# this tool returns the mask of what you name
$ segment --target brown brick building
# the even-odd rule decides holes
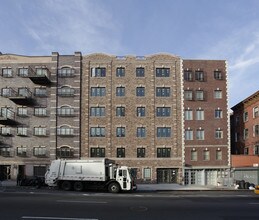
[[[236,180],[243,180],[251,182],[249,183],[259,184],[259,172],[258,168],[259,164],[259,109],[259,90],[253,94],[231,108],[233,110],[233,114],[231,116],[231,141],[232,165],[234,172],[234,176]]]
[[[139,182],[182,183],[185,172],[185,184],[216,184],[229,167],[229,134],[227,104],[227,70],[225,61],[183,60],[180,57],[168,54],[161,54],[146,56],[114,56],[103,54],[92,54],[84,56],[77,52],[73,55],[60,55],[54,52],[51,56],[31,57],[6,54],[0,55],[0,63],[1,75],[0,79],[1,91],[0,103],[1,111],[0,125],[1,129],[1,144],[0,169],[6,173],[4,178],[14,178],[18,171],[28,176],[42,175],[50,161],[56,158],[73,158],[106,157],[114,159],[120,164],[128,165]],[[6,135],[6,131],[12,131],[12,135]]]

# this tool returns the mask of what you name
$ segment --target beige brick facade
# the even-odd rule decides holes
[[[60,55],[55,52],[50,56],[31,57],[6,54],[0,55],[1,113],[0,121],[1,131],[0,140],[1,144],[0,167],[1,171],[11,172],[3,178],[14,178],[18,171],[28,176],[42,174],[47,165],[55,158],[74,158],[105,157],[116,160],[118,164],[129,166],[138,182],[181,183],[185,179],[186,184],[191,184],[190,173],[192,169],[202,169],[205,173],[207,168],[216,172],[220,169],[229,167],[229,134],[227,108],[227,74],[225,61],[202,61],[183,60],[178,56],[167,54],[157,54],[146,56],[115,56],[97,53],[83,56],[78,51],[73,55]],[[194,70],[203,69],[207,77],[205,82],[186,81],[183,74],[186,69]],[[207,113],[205,119],[201,121],[191,120],[186,121],[184,117],[185,109],[206,109]],[[202,141],[184,139],[186,129],[196,130],[201,128],[206,131],[206,138]],[[185,90],[206,91],[206,100],[184,100]],[[12,88],[16,92],[21,88],[27,87],[32,93],[29,101],[19,96],[13,97],[8,88]],[[202,152],[209,147],[211,151],[210,158],[214,158],[219,148],[222,152],[222,158],[218,160],[212,159],[203,161]],[[224,80],[211,80],[216,69],[220,69],[224,76]],[[218,120],[214,120],[214,109],[223,109],[223,116]],[[214,131],[219,128],[223,130],[223,138],[214,140]],[[191,159],[191,153],[194,148],[201,153],[196,161]],[[222,91],[222,97],[219,101],[213,98],[214,92],[218,90]],[[46,89],[46,94],[36,96],[37,87]],[[6,114],[6,108],[13,111],[15,118],[8,118]],[[18,115],[19,107],[27,108],[26,115]],[[37,75],[37,68],[46,69],[48,74]],[[19,135],[19,126],[26,127],[26,135]],[[20,68],[28,69],[29,74],[25,76],[20,75]],[[26,153],[20,154],[21,146],[25,147]],[[4,134],[8,130],[12,131],[11,135]],[[35,127],[40,128],[35,135]],[[40,146],[45,149],[34,149]],[[203,181],[196,184],[204,184]]]

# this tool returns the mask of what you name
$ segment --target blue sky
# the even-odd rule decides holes
[[[222,59],[228,61],[229,81],[229,107],[231,107],[250,95],[259,90],[259,0],[218,0],[214,1],[204,0],[0,0],[0,26],[1,30],[0,41],[0,52],[26,55],[49,55],[54,51],[64,54],[72,54],[76,51],[80,51],[84,54],[99,52],[117,55],[145,55],[163,52],[179,55],[184,59]]]

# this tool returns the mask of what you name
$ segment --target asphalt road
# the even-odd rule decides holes
[[[259,220],[259,196],[255,195],[251,191],[243,192],[236,191],[232,192],[223,192],[219,191],[211,192],[155,192],[114,194],[93,192],[83,192],[79,193],[73,192],[53,191],[41,191],[25,192],[0,192],[0,220],[29,220],[33,219],[52,220],[114,220],[120,219],[149,220],[177,219],[182,220],[188,219],[197,220],[254,220]]]

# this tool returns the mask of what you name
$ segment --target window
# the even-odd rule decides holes
[[[249,151],[249,149],[250,148],[246,147],[244,149],[244,155],[248,155]]]
[[[196,139],[199,140],[204,140],[204,130],[202,129],[198,129],[196,132]]]
[[[156,116],[159,117],[169,117],[171,114],[171,108],[169,107],[157,107],[156,110]]]
[[[47,111],[46,107],[35,107],[34,110],[34,115],[36,116],[43,117],[47,116]]]
[[[139,137],[143,137],[141,138],[146,137],[146,128],[144,127],[138,127],[137,130],[137,135],[135,136]]]
[[[106,94],[106,88],[104,87],[91,87],[91,96],[95,96],[95,97],[99,96],[99,97],[107,95]]]
[[[17,135],[20,136],[27,136],[27,128],[25,127],[17,127]]]
[[[91,77],[105,77],[106,75],[106,68],[98,67],[96,68],[91,68]]]
[[[23,146],[19,147],[17,147],[17,156],[24,157],[28,156],[27,155],[27,147]]]
[[[123,127],[117,127],[116,130],[116,137],[125,137],[125,129],[127,128]]]
[[[47,170],[46,166],[33,166],[33,176],[42,177],[44,177]]]
[[[57,157],[62,158],[70,158],[74,156],[74,152],[72,148],[65,146],[63,147],[61,147],[57,149]]]
[[[39,88],[35,88],[35,90],[34,95],[38,97],[47,97],[47,89],[45,87],[41,87]]]
[[[159,97],[170,97],[170,87],[157,87],[156,90],[156,96]]]
[[[125,96],[125,87],[120,86],[122,87],[117,87],[116,90],[116,96]]]
[[[184,100],[193,100],[193,91],[189,90],[185,90],[184,93]]]
[[[185,130],[185,140],[193,140],[193,130],[189,129]]]
[[[137,117],[145,117],[145,107],[137,107]]]
[[[196,120],[204,120],[204,110],[201,109],[197,109],[196,112]]]
[[[243,117],[244,122],[247,122],[248,120],[248,112],[244,112]]]
[[[184,117],[185,115],[185,120],[193,120],[193,111],[190,109],[186,109],[185,112]]]
[[[47,150],[45,146],[36,146],[38,147],[34,147],[33,150],[33,155],[37,157],[46,157],[47,153]]]
[[[194,148],[192,151],[191,149],[191,161],[197,161],[197,155],[198,157],[197,152]]]
[[[125,156],[125,148],[121,147],[122,148],[117,148],[117,157],[120,158],[124,158]]]
[[[28,68],[19,68],[18,71],[18,76],[23,77],[28,77],[29,73]]]
[[[90,110],[90,116],[96,117],[105,116],[105,107],[91,107]]]
[[[120,117],[124,117],[125,115],[125,107],[116,107],[116,116]]]
[[[187,81],[193,81],[193,75],[192,71],[188,70],[185,70],[184,73],[184,80]]]
[[[259,125],[255,125],[254,128],[254,136],[259,136]]]
[[[203,153],[203,160],[205,161],[209,161],[210,159],[210,151],[208,150],[204,150]]]
[[[198,81],[202,81],[200,82],[205,81],[205,76],[203,71],[199,70],[198,70],[196,71],[195,72],[195,79]]]
[[[15,117],[15,112],[12,111],[10,107],[3,107],[2,106],[1,111],[0,117],[1,116],[5,118],[14,119]]]
[[[47,135],[47,131],[46,127],[34,127],[34,135],[37,136],[46,136]]]
[[[143,171],[143,177],[146,181],[147,180],[151,179],[151,168],[144,168]]]
[[[145,96],[145,87],[137,87],[136,90],[136,96],[140,97],[141,95],[141,97],[144,96]]]
[[[255,118],[259,116],[259,111],[258,107],[254,107],[253,110],[253,118]]]
[[[169,77],[170,75],[170,68],[156,68],[156,77]]]
[[[245,128],[244,131],[244,139],[245,141],[248,137],[248,128]]]
[[[217,99],[222,99],[222,91],[220,90],[214,90],[214,98]]]
[[[105,137],[105,128],[103,127],[91,127],[90,130],[90,136],[93,137]]]
[[[145,148],[141,147],[142,148],[137,148],[137,158],[145,158]]]
[[[17,115],[21,117],[27,117],[28,116],[28,112],[27,107],[17,107]]]
[[[145,69],[143,67],[139,67],[137,68],[136,69],[136,77],[144,77],[145,75]]]
[[[67,106],[63,106],[57,109],[57,115],[62,117],[73,116],[74,116],[75,112],[74,113],[74,108]]]
[[[11,136],[12,134],[11,128],[9,127],[1,127],[1,135],[7,136]]]
[[[36,68],[36,75],[39,76],[47,76],[47,68]]]
[[[73,136],[74,134],[74,129],[68,126],[62,126],[58,128],[57,129],[57,135],[62,136]]]
[[[201,101],[205,100],[204,95],[204,91],[200,90],[197,90],[196,93],[196,100]]]
[[[216,109],[215,112],[215,118],[218,119],[222,118],[223,116],[222,110],[218,109]]]
[[[214,73],[214,79],[218,80],[222,80],[223,79],[223,75],[221,71],[217,70],[215,70]]]
[[[90,157],[105,157],[105,148],[96,147],[92,147],[90,151]]]
[[[11,152],[10,147],[4,147],[0,148],[0,155],[4,157],[10,157],[11,156]]]
[[[254,155],[259,155],[259,144],[256,144],[254,147]]]
[[[13,89],[11,88],[2,88],[2,93],[0,94],[4,97],[9,97],[16,96],[16,95]]]
[[[125,68],[123,67],[118,67],[116,70],[116,77],[125,77]]]
[[[13,73],[12,68],[3,68],[2,71],[2,76],[7,78],[12,77],[13,77]]]
[[[171,137],[171,127],[157,127],[157,137]]]
[[[62,78],[63,77],[73,77],[75,73],[75,70],[71,68],[67,67],[65,67],[63,68],[58,70],[58,76]]]
[[[223,137],[223,131],[220,129],[216,129],[215,134],[215,138],[218,139],[222,139]]]
[[[32,95],[31,91],[29,89],[25,87],[21,88],[18,88],[18,96],[27,97],[31,97]]]
[[[157,157],[160,158],[167,158],[171,157],[171,148],[157,148]]]
[[[67,86],[62,86],[64,87],[58,88],[58,95],[62,97],[71,97],[75,95],[75,89]]]
[[[216,150],[216,160],[222,160],[222,151],[220,150]]]

